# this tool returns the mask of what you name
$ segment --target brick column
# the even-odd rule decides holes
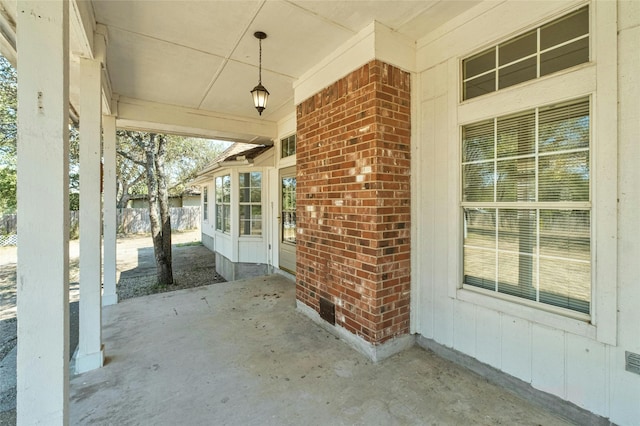
[[[321,298],[335,304],[335,323],[375,346],[409,332],[410,284],[410,74],[385,63],[374,60],[297,105],[297,300],[319,312]]]

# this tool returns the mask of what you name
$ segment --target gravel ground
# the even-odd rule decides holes
[[[146,295],[225,282],[215,271],[215,255],[200,243],[200,231],[195,231],[174,233],[172,237],[172,260],[175,284],[168,286],[158,286],[156,280],[156,271],[151,238],[147,235],[137,235],[117,238],[117,292],[119,301]],[[15,400],[16,396],[15,381],[15,348],[17,344],[16,327],[16,269],[17,259],[15,247],[0,247],[0,425],[16,425]],[[75,240],[70,242],[70,321],[71,327],[70,352],[72,355],[77,345],[78,309],[78,268],[79,242]]]

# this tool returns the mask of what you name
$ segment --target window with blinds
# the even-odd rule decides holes
[[[462,185],[464,284],[540,303],[589,314],[591,298],[591,214],[590,191],[590,103],[588,98],[536,109],[463,126],[462,131]]]
[[[581,64],[589,61],[589,16],[587,6],[549,23],[463,60],[463,100],[470,99]]]

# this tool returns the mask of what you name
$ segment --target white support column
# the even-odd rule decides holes
[[[114,116],[105,116],[103,118],[103,156],[104,160],[103,175],[103,200],[104,204],[103,209],[103,226],[104,264],[103,293],[102,304],[105,306],[116,304],[118,300],[116,289],[117,276],[116,271],[116,246],[117,224],[116,199],[117,195],[116,180],[116,120]]]
[[[69,147],[68,141],[69,87],[69,5],[67,1],[17,1],[17,49],[19,53],[18,120],[18,233],[17,307],[18,317],[17,384],[17,423],[21,425],[43,424],[52,425],[68,425],[69,403],[69,268],[69,184],[68,169]]]
[[[80,265],[79,340],[75,364],[76,373],[82,373],[102,366],[104,357],[101,336],[102,280],[101,264],[102,260],[101,246],[102,211],[101,198],[101,100],[101,62],[81,57],[80,62]]]

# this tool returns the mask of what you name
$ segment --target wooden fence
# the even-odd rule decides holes
[[[146,233],[150,232],[150,225],[149,210],[146,208],[126,208],[117,210],[118,234],[125,234]],[[200,206],[194,207],[170,207],[170,213],[172,230],[177,230],[182,231],[200,228]]]
[[[117,233],[122,234],[150,233],[150,222],[148,208],[126,208],[117,210]],[[170,208],[172,230],[177,230],[181,231],[195,229],[199,229],[200,225],[200,206],[193,207],[183,207],[179,208],[175,207]],[[13,245],[17,244],[17,215],[13,214],[7,214],[0,217],[0,246]],[[70,238],[77,238],[79,234],[79,211],[70,211]]]

